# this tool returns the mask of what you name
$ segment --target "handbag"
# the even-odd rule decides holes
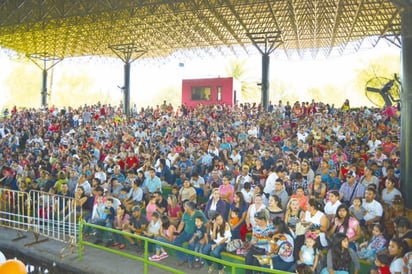
[[[253,254],[256,255],[262,255],[266,254],[266,249],[264,248],[259,247],[255,245],[253,245],[252,250]]]
[[[235,251],[244,247],[244,243],[240,240],[242,239],[235,239],[230,241],[229,241],[226,246],[226,251],[231,252],[235,252]]]
[[[295,234],[296,236],[303,235],[310,229],[310,225],[303,226],[302,222],[297,222],[296,225]]]

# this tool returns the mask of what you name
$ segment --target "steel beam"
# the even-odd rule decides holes
[[[147,51],[138,46],[133,43],[124,43],[126,44],[109,45],[109,47],[114,53],[117,56],[124,62],[124,86],[122,87],[123,95],[123,109],[124,113],[128,118],[130,115],[130,66],[132,62],[133,62],[145,54]]]
[[[47,100],[47,96],[49,95],[47,91],[47,83],[48,71],[56,65],[63,60],[63,58],[49,55],[48,53],[32,53],[34,54],[30,54],[26,55],[26,57],[42,70],[42,78],[41,99],[41,106],[46,108],[48,104]]]
[[[274,31],[270,32],[248,33],[247,35],[254,45],[262,55],[262,65],[261,100],[262,108],[267,109],[269,101],[268,99],[269,95],[269,85],[270,87],[269,76],[270,54],[278,47],[282,44],[282,40],[280,39],[281,35],[281,31]]]

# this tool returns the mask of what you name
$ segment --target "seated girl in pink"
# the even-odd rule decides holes
[[[348,237],[349,243],[349,247],[356,251],[356,242],[361,235],[361,229],[359,223],[357,219],[351,216],[349,210],[345,204],[341,204],[336,211],[336,217],[332,221],[332,225],[329,232],[333,238],[333,233],[339,232],[344,233]]]

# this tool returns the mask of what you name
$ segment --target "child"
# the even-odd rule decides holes
[[[330,176],[330,181],[329,186],[330,188],[328,189],[338,190],[340,189],[341,183],[338,177],[337,176],[337,171],[334,169],[332,169],[329,174]]]
[[[203,219],[203,217],[199,216],[198,215],[195,219],[195,223],[196,227],[194,233],[192,237],[189,241],[189,247],[188,245],[189,250],[194,250],[195,252],[202,253],[204,247],[207,243],[207,237],[206,228]],[[194,256],[189,254],[188,259],[188,263],[191,268],[200,268],[204,263],[205,262],[201,260],[197,257],[196,257],[194,262],[193,263]]]
[[[234,208],[231,210],[230,223],[231,227],[232,227],[236,226],[239,222],[239,217],[240,209],[238,208]]]
[[[310,267],[305,264],[298,264],[296,267],[296,273],[299,274],[313,274],[314,272]]]
[[[120,190],[120,193],[118,197],[118,199],[122,201],[126,199],[128,196],[128,188],[124,187]]]
[[[253,195],[254,197],[254,192],[252,188],[251,189],[251,184],[248,182],[246,182],[241,190],[241,192],[243,195],[244,199],[246,203],[246,204],[250,205],[252,203]]]
[[[179,187],[175,185],[172,187],[172,189],[171,193],[176,196],[176,199],[178,199],[179,189]]]
[[[379,268],[378,271],[379,274],[388,274],[392,273],[390,271],[391,258],[390,255],[386,252],[381,252],[376,255],[375,263],[378,268]]]
[[[148,237],[153,238],[156,236],[159,236],[161,223],[160,222],[160,214],[156,211],[151,214],[151,219],[148,225],[147,230],[143,232],[144,235]]]
[[[105,219],[105,226],[108,227],[112,227],[115,215],[115,211],[113,205],[113,198],[109,198],[106,200],[106,204],[104,209]]]
[[[382,225],[378,224],[373,225],[372,233],[372,237],[369,242],[364,242],[359,245],[359,249],[358,254],[360,259],[365,259],[371,262],[373,262],[377,253],[382,250],[386,247],[387,241],[383,234],[383,229]]]
[[[299,252],[299,263],[303,263],[309,266],[312,270],[314,272],[318,264],[319,256],[318,252],[315,246],[317,236],[316,234],[310,231],[309,231],[305,233],[305,243],[301,248]]]
[[[152,215],[157,209],[156,203],[156,199],[154,195],[151,195],[149,199],[149,202],[146,207],[146,217],[149,222],[151,221]]]
[[[102,202],[103,198],[99,196],[97,203],[94,207],[93,210],[92,219],[92,223],[110,228],[112,228],[115,215],[115,211],[113,205],[113,200],[112,198],[108,198],[105,203]],[[97,229],[96,232],[96,239],[94,243],[98,244],[102,242],[102,234],[103,234],[101,229]]]
[[[365,226],[364,214],[365,216],[366,210],[362,205],[362,198],[360,197],[355,197],[352,202],[352,204],[349,208],[349,210],[352,216],[354,216],[359,222],[362,228],[363,227]]]
[[[175,233],[176,231],[175,225],[171,224],[168,216],[163,215],[162,217],[161,215],[161,224],[160,235],[154,239],[163,242],[171,244],[176,237]],[[168,255],[166,251],[163,246],[159,245],[156,245],[156,252],[153,256],[149,258],[149,260],[154,261],[159,261],[163,259],[168,257]]]

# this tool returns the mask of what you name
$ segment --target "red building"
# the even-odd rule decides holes
[[[217,78],[195,79],[186,79],[182,80],[182,103],[190,107],[194,107],[200,104],[204,105],[208,105],[223,104],[232,106],[240,101],[240,93],[241,89],[240,84],[236,80],[231,77],[225,78]]]

